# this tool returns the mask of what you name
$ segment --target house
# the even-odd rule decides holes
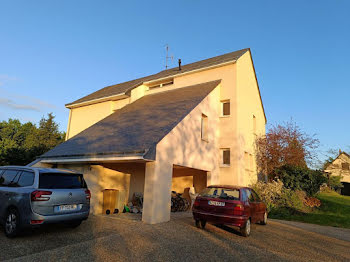
[[[266,119],[253,63],[250,48],[238,51],[165,70],[153,75],[106,87],[66,105],[70,111],[69,116],[66,141],[40,157],[35,165],[40,166],[66,168],[83,172],[92,194],[91,204],[93,213],[102,213],[102,189],[113,188],[125,191],[129,201],[135,192],[141,192],[144,196],[142,220],[148,224],[170,221],[171,189],[182,193],[186,187],[194,187],[197,193],[211,184],[248,185],[257,181],[257,171],[254,154],[254,142],[256,137],[265,134]]]
[[[350,155],[343,151],[339,150],[339,155],[335,158],[333,162],[329,164],[328,165],[325,169],[325,172],[332,176],[341,176],[341,181],[344,187],[342,189],[342,194],[346,195],[350,195]]]

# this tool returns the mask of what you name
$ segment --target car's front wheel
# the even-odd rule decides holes
[[[17,236],[20,230],[20,217],[18,211],[15,209],[13,208],[9,210],[6,215],[5,228],[5,235],[10,238]]]
[[[246,221],[244,226],[241,228],[241,232],[242,236],[247,237],[250,235],[251,229],[251,224],[250,219],[246,219],[248,220]]]

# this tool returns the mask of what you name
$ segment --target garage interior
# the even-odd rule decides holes
[[[117,189],[122,196],[123,202],[122,206],[130,206],[130,202],[134,204],[135,198],[134,194],[139,195],[144,193],[145,181],[145,174],[146,162],[142,161],[134,161],[132,162],[104,163],[95,164],[91,163],[82,165],[81,162],[79,165],[65,164],[60,164],[56,167],[74,170],[83,173],[86,181],[92,194],[91,203],[91,212],[94,214],[102,214],[105,210],[103,193],[105,189]],[[173,165],[172,176],[171,191],[174,191],[180,194],[191,203],[190,191],[193,197],[193,193],[200,193],[207,185],[208,172],[192,168],[177,165]],[[138,206],[138,211],[142,211],[142,209]],[[124,210],[118,210],[118,212],[122,212]]]

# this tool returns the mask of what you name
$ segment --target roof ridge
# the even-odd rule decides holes
[[[212,57],[201,60],[196,61],[191,63],[182,65],[182,70],[180,71],[175,67],[168,69],[160,71],[157,73],[134,79],[112,85],[106,86],[75,101],[70,103],[66,104],[66,106],[92,101],[94,100],[106,98],[106,97],[124,93],[133,88],[143,83],[143,82],[155,80],[167,77],[175,76],[175,75],[196,70],[229,62],[230,61],[235,61],[241,57],[245,53],[250,50],[250,48],[246,48],[235,51]]]
[[[196,63],[203,62],[211,59],[215,59],[225,56],[235,53],[243,51],[247,51],[251,49],[249,48],[245,48],[243,49],[242,49],[235,51],[219,55],[212,57],[207,58],[193,62],[186,64],[182,65],[181,64],[182,68],[186,66],[192,65]],[[178,67],[174,67],[164,70],[161,71],[155,74],[153,75],[155,75],[162,72],[169,71],[173,69],[178,69]]]

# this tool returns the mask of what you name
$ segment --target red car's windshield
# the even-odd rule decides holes
[[[239,200],[240,198],[240,191],[237,189],[228,189],[224,188],[210,187],[211,188],[207,188],[200,193],[199,196],[204,197],[218,198],[222,199],[233,200]]]

